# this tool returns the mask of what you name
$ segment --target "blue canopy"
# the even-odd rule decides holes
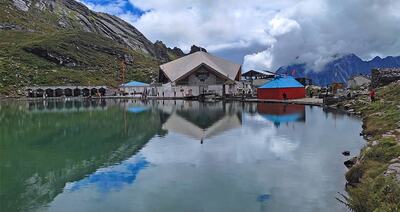
[[[133,87],[138,86],[136,87],[145,86],[149,86],[149,84],[137,81],[133,81],[120,85],[122,86]]]
[[[285,123],[294,122],[300,120],[302,118],[302,114],[300,113],[292,113],[294,114],[278,115],[263,115],[261,116],[268,120],[275,123]]]
[[[279,76],[272,80],[259,87],[260,88],[299,88],[304,87],[302,84],[292,77],[291,76],[287,76],[281,77],[283,76]]]
[[[149,110],[149,108],[141,106],[131,106],[133,107],[129,107],[127,110],[128,112],[135,113],[139,113]]]

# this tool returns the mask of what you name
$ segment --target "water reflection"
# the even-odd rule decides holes
[[[359,121],[333,111],[324,111],[320,108],[297,105],[226,102],[204,103],[189,101],[147,101],[121,100],[97,101],[67,101],[23,103],[9,103],[0,105],[0,183],[1,211],[49,210],[54,211],[106,211],[118,209],[124,211],[238,211],[290,211],[294,209],[301,211],[338,211],[342,209],[334,199],[335,194],[344,186],[344,169],[340,153],[343,149],[354,151],[359,149],[362,140],[357,135],[360,128]]]
[[[125,161],[120,164],[104,168],[99,168],[96,172],[81,180],[76,182],[66,184],[65,190],[72,192],[77,191],[83,188],[90,186],[95,186],[99,191],[104,193],[109,192],[112,190],[116,190],[121,189],[124,185],[131,184],[134,182],[139,172],[149,166],[149,162],[143,157],[135,156]]]
[[[0,108],[0,162],[0,194],[1,198],[0,211],[21,211],[31,209],[48,203],[63,190],[66,183],[81,179],[94,172],[101,167],[106,167],[131,157],[149,141],[155,135],[164,133],[161,127],[168,115],[158,112],[145,111],[141,113],[125,113],[118,102],[82,102],[78,104],[73,101],[59,102],[9,103],[3,103]],[[97,179],[102,183],[105,178],[96,178],[100,175],[94,175],[90,180]],[[90,110],[82,110],[82,107],[89,106]],[[126,179],[131,179],[135,175],[131,175]]]
[[[205,139],[222,134],[230,130],[240,127],[242,123],[241,116],[241,111],[238,111],[237,104],[233,103],[225,103],[221,102],[217,103],[191,102],[181,102],[178,105],[174,104],[173,108],[167,107],[166,108],[165,103],[161,109],[165,108],[166,113],[169,113],[170,115],[165,124],[163,124],[162,128],[171,132],[179,133],[195,139],[203,143]]]
[[[68,100],[42,100],[32,101],[27,103],[27,109],[31,112],[81,112],[99,110],[106,110],[107,106],[114,105],[118,103],[117,101],[108,101],[108,102],[104,99],[98,99],[90,100],[86,99],[82,100],[78,99],[74,99]]]
[[[264,118],[274,123],[275,126],[279,127],[282,123],[297,122],[305,122],[305,116],[306,118],[305,111],[305,106],[303,105],[287,104],[259,104],[257,107],[259,114]]]

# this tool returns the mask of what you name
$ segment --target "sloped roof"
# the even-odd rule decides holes
[[[137,81],[133,81],[126,83],[121,85],[121,86],[132,87],[138,87],[145,86],[149,86],[149,84]]]
[[[299,88],[304,87],[302,84],[292,77],[290,76],[286,76],[282,77],[280,76],[278,77],[277,77],[273,80],[272,80],[261,86],[258,88]]]
[[[241,65],[233,63],[229,61],[214,56],[202,51],[196,52],[167,63],[160,66],[160,68],[165,74],[169,79],[169,80],[173,82],[185,76],[192,71],[201,65],[205,65],[211,68],[222,76],[234,81],[239,71],[240,71]]]
[[[246,72],[241,75],[244,76],[253,74],[257,74],[257,73],[262,75],[271,76],[275,76],[276,74],[272,72],[268,71],[258,70],[250,70]]]

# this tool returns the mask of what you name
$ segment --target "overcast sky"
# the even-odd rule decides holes
[[[79,0],[95,11],[110,13],[127,21],[137,28],[151,41],[161,40],[168,46],[172,47],[177,46],[187,52],[192,44],[203,46],[210,52],[223,57],[243,64],[243,70],[256,69],[275,70],[280,66],[298,63],[307,63],[310,67],[317,69],[332,59],[334,55],[354,53],[364,59],[370,59],[376,56],[400,55],[400,0],[249,0],[245,1],[241,0]]]

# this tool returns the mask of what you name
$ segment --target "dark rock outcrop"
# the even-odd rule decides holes
[[[175,47],[171,50],[176,56],[181,57],[185,56],[185,54],[180,48],[176,47]]]
[[[25,29],[21,26],[16,24],[3,23],[0,23],[0,31],[3,30],[9,30],[22,31]]]
[[[77,60],[66,55],[55,52],[50,51],[46,49],[38,47],[34,47],[36,48],[24,48],[25,51],[30,52],[38,56],[46,59],[53,62],[63,66],[70,67],[75,67],[79,65],[81,65]]]
[[[350,168],[354,166],[357,162],[358,158],[356,157],[354,157],[344,162],[344,165],[348,168]]]
[[[204,48],[199,46],[193,45],[191,47],[190,53],[188,54],[190,54],[200,51],[206,52],[208,51]]]
[[[350,155],[350,151],[345,151],[341,153],[345,156],[349,156]]]
[[[400,80],[400,68],[384,68],[380,69],[373,69],[372,72],[372,80],[371,84],[373,88],[384,86],[396,81]]]
[[[159,59],[163,62],[167,62],[175,59],[179,57],[181,57],[185,55],[182,50],[176,47],[175,47],[172,49],[168,47],[161,41],[157,40],[154,44],[155,50],[155,52],[158,58]]]

